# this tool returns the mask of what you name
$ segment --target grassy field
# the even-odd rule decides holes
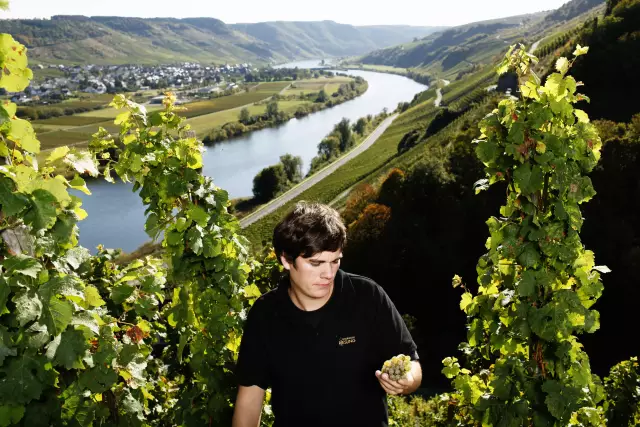
[[[71,126],[83,126],[91,124],[105,121],[104,117],[85,116],[75,115],[71,115],[67,116],[61,116],[48,119],[44,120],[36,120],[31,123],[38,125]]]
[[[342,84],[350,82],[352,78],[340,76],[330,77],[331,78],[322,77],[315,79],[306,79],[292,82],[291,87],[287,89],[282,94],[286,96],[293,95],[298,95],[301,93],[305,95],[312,93],[316,93],[324,89],[327,94],[331,95],[337,91]]]
[[[400,115],[376,142],[373,146],[335,171],[335,172],[276,211],[244,229],[242,233],[256,246],[264,240],[270,241],[274,227],[289,209],[298,201],[302,200],[328,203],[355,184],[381,169],[386,167],[387,163],[397,155],[397,146],[399,142],[406,133],[416,129],[424,131],[435,113],[436,109],[433,102],[429,100],[410,109]]]
[[[57,131],[40,134],[37,136],[41,144],[41,150],[49,150],[60,146],[74,144],[80,142],[88,142],[89,137],[86,135],[78,133],[65,131],[61,130],[62,131]]]
[[[237,108],[200,116],[189,119],[187,121],[200,137],[204,136],[207,132],[216,127],[222,126],[227,123],[238,121],[239,115],[242,108]],[[311,104],[309,101],[304,101],[295,100],[291,101],[278,101],[279,110],[289,113],[293,113],[301,106]],[[266,110],[266,103],[259,105],[251,105],[247,107],[251,115],[257,115],[264,114]]]
[[[45,125],[32,122],[32,126],[33,126],[35,132],[38,134],[46,132],[69,129],[70,128],[74,126],[57,125],[47,124]]]
[[[181,113],[185,117],[190,118],[231,109],[261,101],[270,97],[278,93],[288,86],[290,82],[271,82],[267,83],[261,83],[256,89],[230,96],[226,96],[210,100],[193,102],[185,105],[186,110]]]
[[[295,95],[299,95],[301,92],[305,95],[311,93],[316,93],[325,88],[326,84],[325,82],[310,82],[304,83],[300,82],[292,83],[291,87],[284,91],[283,94],[284,96]]]
[[[243,107],[247,106],[251,115],[263,114],[267,108],[265,103],[257,104],[286,89],[292,82],[265,82],[257,84],[248,91],[243,92],[210,100],[198,101],[182,105],[185,109],[180,113],[201,137],[216,127],[222,126],[227,123],[238,121],[240,112]],[[113,133],[117,133],[120,128],[112,123],[119,111],[113,108],[108,107],[101,109],[68,116],[62,116],[33,122],[38,131],[38,137],[41,141],[43,150],[51,149],[61,145],[72,144],[88,140],[101,127]],[[315,93],[324,88],[330,94],[337,90],[341,84],[353,79],[338,76],[333,78],[325,78],[302,80],[296,83],[312,89]],[[310,104],[310,101],[293,100],[289,101],[279,101],[280,110],[289,113],[294,113],[300,106]],[[87,100],[79,100],[62,103],[57,105],[73,102],[106,103],[112,101],[113,95],[96,95]],[[158,110],[163,108],[161,104],[145,105],[148,112]],[[292,93],[298,95],[299,89]]]
[[[74,116],[87,117],[91,117],[102,118],[103,121],[107,119],[113,119],[122,111],[111,107],[108,107],[103,109],[77,114]],[[154,104],[150,105],[146,105],[145,107],[148,112],[156,111],[161,109],[164,107],[160,104]]]
[[[214,128],[230,122],[238,121],[241,107],[236,108],[200,116],[188,119],[187,123],[191,125],[192,129],[201,137],[208,131]],[[251,115],[256,115],[263,114],[266,109],[266,105],[251,105],[247,107]]]

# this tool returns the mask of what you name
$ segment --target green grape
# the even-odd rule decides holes
[[[406,355],[401,354],[392,358],[384,362],[381,371],[382,373],[386,373],[392,381],[397,381],[405,377],[407,373],[411,370],[411,364],[410,357]]]

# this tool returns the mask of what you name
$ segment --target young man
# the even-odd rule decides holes
[[[339,268],[346,239],[345,227],[336,211],[326,205],[299,203],[275,229],[273,240],[275,251],[288,274],[275,289],[261,296],[253,305],[248,315],[241,344],[236,374],[239,385],[232,427],[258,427],[266,389],[272,387],[272,404],[276,427],[386,427],[388,423],[386,394],[410,394],[419,387],[422,375],[416,346],[400,315],[384,290],[370,279],[344,272]],[[412,368],[404,380],[393,381],[379,370],[385,361],[398,354],[408,354],[412,360]],[[384,262],[384,254],[379,258],[370,262]]]

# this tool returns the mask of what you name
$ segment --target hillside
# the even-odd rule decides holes
[[[556,10],[478,22],[452,28],[428,36],[421,40],[372,52],[354,61],[366,64],[374,64],[407,68],[419,68],[430,74],[446,78],[458,78],[483,66],[492,62],[508,45],[518,42],[532,43],[546,36],[568,28],[574,28],[594,15],[603,14],[605,3],[601,0],[572,0]]]
[[[574,18],[585,12],[586,12],[595,7],[603,4],[603,0],[574,0],[566,3],[551,13],[546,18],[547,21],[556,21],[569,20]]]
[[[242,62],[262,63],[281,62],[297,59],[350,55],[358,55],[393,44],[405,42],[427,35],[439,28],[394,26],[368,27],[356,27],[329,21],[317,22],[286,22],[228,25],[214,18],[150,18],[62,16],[55,16],[51,19],[15,20],[0,20],[0,32],[11,34],[28,47],[31,60],[45,63],[106,64],[138,63],[143,64],[195,61],[209,63]]]
[[[279,21],[250,24],[235,24],[230,26],[266,43],[273,51],[281,53],[290,57],[311,57],[356,55],[423,37],[440,29],[439,27],[383,26],[372,26],[356,27],[331,21],[311,22],[290,22]]]

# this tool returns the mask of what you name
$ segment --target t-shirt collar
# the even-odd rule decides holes
[[[293,302],[288,294],[288,290],[291,285],[289,274],[287,272],[279,281],[276,291],[279,297],[279,307],[284,310],[279,310],[289,315],[294,315],[299,314],[299,309]],[[333,311],[339,304],[342,299],[344,290],[345,273],[339,268],[334,279],[334,286],[332,295],[325,305],[320,308],[320,309],[328,311]]]

